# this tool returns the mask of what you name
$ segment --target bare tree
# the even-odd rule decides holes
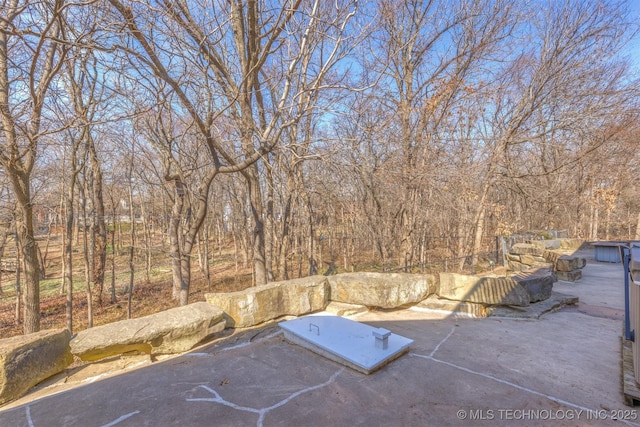
[[[373,31],[367,50],[362,57],[363,67],[369,71],[366,77],[377,82],[362,100],[350,105],[366,107],[368,111],[354,110],[349,140],[368,148],[368,156],[384,157],[384,161],[376,161],[375,157],[358,163],[365,199],[372,204],[370,215],[383,216],[381,227],[396,230],[390,235],[399,262],[407,270],[414,263],[426,218],[422,213],[426,194],[438,184],[428,174],[429,169],[438,167],[438,156],[446,152],[447,141],[442,141],[457,127],[458,119],[477,97],[476,93],[483,89],[482,78],[491,79],[488,65],[492,58],[504,53],[505,43],[517,22],[512,1],[490,2],[485,1],[461,2],[417,1],[378,1],[380,16],[379,27]],[[393,193],[396,202],[391,205],[381,202]],[[380,241],[377,245],[381,254],[390,244]],[[385,181],[381,187],[372,179]],[[377,231],[379,240],[385,235]],[[369,222],[375,226],[379,220]]]
[[[323,76],[335,65],[346,24],[355,12],[353,8],[338,2],[331,11],[333,15],[319,17],[319,1],[304,5],[302,1],[286,2],[279,6],[253,2],[232,1],[226,4],[182,3],[161,2],[158,9],[149,4],[136,3],[135,7],[118,0],[109,1],[123,19],[128,33],[140,48],[125,48],[132,59],[162,82],[153,86],[170,90],[192,122],[198,136],[207,148],[209,163],[207,170],[194,195],[192,221],[182,229],[184,182],[179,175],[180,166],[171,155],[172,141],[168,141],[170,168],[165,175],[167,181],[174,184],[174,206],[171,250],[174,263],[174,290],[182,305],[187,303],[191,268],[190,255],[207,211],[210,186],[217,174],[242,172],[249,184],[254,224],[254,245],[255,269],[257,284],[267,281],[264,251],[261,196],[256,162],[278,144],[280,136],[291,120],[290,103],[295,97],[322,89]],[[333,48],[328,48],[325,59],[313,70],[315,77],[307,87],[295,87],[291,84],[303,65],[314,54],[308,39],[321,36],[329,28],[334,30]],[[172,51],[166,55],[165,42],[171,43]],[[200,13],[211,8],[210,13]]]
[[[620,4],[601,5],[567,0],[534,12],[532,36],[536,41],[514,59],[501,78],[502,85],[496,88],[497,100],[495,110],[487,118],[494,146],[484,185],[487,192],[500,177],[507,178],[502,183],[532,202],[541,203],[541,213],[544,218],[536,219],[537,224],[552,224],[559,213],[555,207],[564,192],[560,183],[567,183],[566,175],[573,173],[584,157],[584,164],[604,154],[601,150],[614,140],[616,135],[634,121],[624,112],[629,110],[629,100],[634,98],[633,85],[625,84],[626,66],[614,56],[630,34]],[[542,185],[549,193],[545,196],[538,190]],[[534,214],[538,209],[529,209]]]
[[[17,203],[16,223],[25,272],[24,277],[24,333],[30,333],[40,330],[39,289],[40,275],[37,244],[34,237],[33,210],[30,180],[38,152],[38,143],[42,133],[43,113],[47,99],[47,94],[62,66],[67,49],[60,41],[62,35],[63,15],[66,5],[64,0],[34,3],[26,1],[13,0],[3,3],[0,25],[0,117],[2,121],[2,139],[0,143],[0,163],[10,178]]]

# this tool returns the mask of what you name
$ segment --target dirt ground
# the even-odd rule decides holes
[[[154,242],[152,267],[153,273],[147,282],[145,271],[145,253],[141,250],[136,254],[135,281],[132,303],[133,317],[145,316],[177,306],[177,302],[172,297],[170,261],[167,246],[157,236]],[[196,250],[192,255],[192,276],[189,302],[204,301],[204,294],[208,292],[228,292],[239,291],[252,286],[251,268],[235,258],[232,242],[220,242],[221,246],[212,251],[210,262],[211,284],[209,288],[198,266]],[[61,271],[61,235],[54,234],[47,240],[41,236],[38,240],[39,249],[45,254],[46,276],[41,283],[40,309],[41,313],[41,329],[66,328],[66,295],[60,293]],[[112,303],[110,293],[111,251],[108,249],[106,272],[102,303],[98,303],[94,294],[93,325],[97,326],[127,318],[127,287],[129,280],[127,241],[120,244],[120,253],[116,255],[116,301]],[[0,339],[23,334],[23,326],[16,319],[15,272],[3,272],[0,283]],[[73,249],[74,280],[73,333],[86,329],[88,324],[88,310],[87,297],[84,287],[84,260],[81,240]],[[368,265],[366,260],[374,259],[375,255],[362,250],[357,261],[359,268],[376,272],[380,265]],[[294,276],[308,270],[308,266],[296,267],[292,261],[291,268]],[[500,266],[484,272],[488,274],[504,274]],[[15,247],[10,241],[5,247]],[[10,256],[5,249],[4,257]]]
[[[147,283],[144,265],[144,257],[139,257],[137,261],[132,306],[133,317],[139,317],[151,314],[177,306],[177,302],[172,297],[171,272],[167,254],[159,254],[154,259],[153,266],[155,270],[151,279]],[[252,285],[250,269],[236,269],[234,259],[229,253],[214,258],[211,267],[211,287],[209,288],[195,261],[192,267],[192,277],[189,302],[204,301],[204,294],[208,292],[230,292],[244,289]],[[116,301],[112,303],[110,295],[110,277],[105,280],[102,304],[94,303],[93,310],[94,326],[127,319],[127,309],[128,259],[124,254],[116,258]],[[0,339],[23,334],[22,324],[16,321],[15,274],[5,272],[2,276],[2,292],[0,296]],[[66,328],[66,296],[61,294],[56,290],[41,291],[40,305],[41,317],[41,329]],[[73,325],[74,333],[87,328],[88,320],[88,311],[87,296],[83,286],[76,283],[73,287],[82,288],[74,293],[73,310]],[[47,275],[45,279],[50,283],[60,279],[61,259],[59,250],[51,248],[47,257]],[[74,260],[75,274],[83,274],[83,260]],[[110,271],[110,257],[107,261],[107,270]]]

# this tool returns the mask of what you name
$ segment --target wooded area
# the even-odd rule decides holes
[[[91,0],[87,2],[3,0],[0,7],[0,247],[7,259],[12,242],[21,263],[24,333],[40,330],[40,282],[49,245],[58,245],[62,258],[60,289],[67,294],[67,328],[73,329],[74,272],[83,271],[89,308],[103,302],[116,268],[112,253],[126,245],[127,255],[116,259],[129,269],[127,289],[131,299],[140,258],[148,275],[159,251],[171,272],[173,304],[188,304],[195,262],[209,285],[213,279],[209,264],[224,252],[252,272],[252,284],[340,270],[366,269],[415,271],[439,260],[476,265],[479,254],[495,250],[497,235],[563,228],[572,236],[588,239],[640,239],[639,67],[623,54],[627,45],[637,43],[638,17],[630,15],[630,1],[402,0],[355,1],[237,0],[202,2],[198,0]]]

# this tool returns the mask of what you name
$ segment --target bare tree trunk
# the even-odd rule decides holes
[[[477,260],[477,256],[481,249],[484,232],[486,209],[486,203],[492,182],[492,178],[491,175],[494,167],[489,166],[488,176],[482,190],[482,194],[480,199],[478,202],[478,208],[476,212],[475,225],[475,230],[472,253],[471,256],[471,261],[472,275],[475,271]]]
[[[49,219],[44,253],[41,258],[41,264],[42,276],[44,279],[46,272],[47,261],[49,249],[53,225],[54,217],[50,217]]]
[[[151,259],[151,241],[150,228],[147,222],[147,217],[144,205],[141,200],[140,207],[142,219],[143,235],[145,246],[145,281],[147,284],[150,283]],[[141,193],[139,185],[138,187],[138,192]]]
[[[599,227],[599,210],[600,210],[598,205],[597,204],[594,208],[593,225],[593,231],[592,240],[596,240],[598,239]]]
[[[167,202],[167,197],[164,191],[162,194],[162,209],[161,228],[166,231],[169,230],[170,224],[170,220],[167,222],[166,218],[170,217],[170,214]],[[161,247],[163,251],[166,249],[166,244],[170,237],[167,233],[162,233],[161,243]]]
[[[245,176],[247,180],[249,199],[253,222],[253,254],[255,282],[256,285],[263,285],[267,283],[268,277],[265,253],[265,223],[263,218],[264,214],[264,209],[262,196],[258,176],[257,165],[249,167]]]
[[[0,229],[0,262],[4,256],[4,252],[8,236],[8,229],[10,225],[11,224],[7,224],[7,226]],[[0,265],[0,296],[4,295],[3,294],[2,281],[2,276],[3,270],[1,262]]]
[[[278,276],[280,280],[289,280],[288,259],[291,239],[290,232],[291,234],[290,228],[291,208],[293,195],[292,192],[292,186],[289,182],[293,180],[289,176],[288,181],[288,194],[281,220],[282,226],[282,230],[280,234],[280,242],[278,256]]]
[[[638,214],[636,228],[634,240],[640,240],[640,211]]]
[[[458,265],[458,269],[461,270],[463,269],[464,261],[463,257],[465,254],[467,246],[467,229],[465,226],[465,218],[458,218],[457,237],[457,244],[456,257],[462,258]]]
[[[15,312],[15,324],[17,325],[21,324],[21,303],[22,299],[21,276],[21,264],[22,264],[20,252],[20,246],[19,242],[17,238],[17,227],[16,230],[16,237],[15,241],[16,249],[16,263],[15,268],[16,278],[15,287],[16,291]]]
[[[344,206],[341,210],[341,220],[342,224],[341,241],[341,245],[343,253],[343,267],[346,272],[348,268],[348,248],[346,230],[346,225],[344,213]]]
[[[75,232],[71,234],[74,236],[74,244],[79,247],[80,241],[80,236],[81,234],[80,229],[79,216],[76,215],[74,218],[74,222]],[[81,202],[77,201],[78,205]],[[77,209],[78,211],[79,209],[79,205]]]
[[[475,230],[473,251],[471,255],[471,262],[472,274],[475,274],[475,269],[477,265],[478,259],[478,254],[480,253],[482,246],[482,240],[484,233],[485,220],[486,208],[483,202],[479,209],[477,217]]]
[[[68,330],[73,334],[73,274],[72,251],[72,238],[74,218],[73,207],[73,188],[69,186],[65,200],[65,225],[62,238],[63,244],[63,250],[62,263],[63,267],[62,288],[66,290],[66,321]]]
[[[133,204],[133,187],[132,178],[133,180],[132,172],[134,160],[134,147],[132,144],[131,161],[128,176],[129,184],[128,188],[129,204],[130,235],[129,258],[129,282],[127,298],[127,309],[128,319],[132,319],[132,298],[134,285],[135,265],[135,258],[134,260],[135,252],[135,214]]]
[[[198,234],[203,224],[207,211],[208,196],[211,184],[217,174],[217,170],[211,170],[206,178],[204,178],[195,195],[196,203],[192,218],[188,221],[184,231],[181,226],[183,217],[185,186],[179,176],[165,176],[165,180],[174,182],[174,200],[169,231],[170,235],[170,252],[173,276],[173,299],[178,299],[181,306],[188,304],[191,273],[191,256],[194,246],[197,242]]]
[[[112,213],[112,226],[113,230],[111,232],[111,280],[110,294],[111,298],[110,300],[111,304],[115,304],[117,300],[116,297],[115,282],[116,284],[116,248],[115,244],[116,222],[116,211],[114,206]]]
[[[62,219],[63,217],[61,226],[62,232],[61,246],[60,248],[62,256],[61,259],[61,276],[62,278],[59,291],[60,295],[64,295],[66,292],[66,282],[64,279],[65,275],[66,261],[65,256],[66,240],[68,237],[66,233],[66,225],[67,221],[66,214],[66,188],[65,186],[64,173],[61,177],[62,183],[62,187],[60,199],[60,203],[59,208],[61,213]]]
[[[315,275],[319,272],[317,271],[318,266],[316,260],[314,256],[314,244],[315,230],[313,220],[313,216],[311,213],[309,216],[309,227],[308,225],[309,235],[307,241],[308,242],[307,251],[307,255],[309,263],[308,270],[308,275],[311,276]]]
[[[215,235],[218,253],[218,257],[222,257],[222,252],[223,246],[226,242],[226,234],[228,234],[228,230],[225,230],[223,217],[216,220],[216,231]]]
[[[118,219],[117,224],[118,240],[117,245],[118,249],[122,249],[124,245],[123,241],[124,241],[123,237],[122,228],[122,221]]]
[[[234,256],[235,272],[237,273],[239,270],[238,247],[236,234],[234,231],[232,234],[233,240],[234,252]]]
[[[210,249],[210,224],[207,224],[204,228],[204,273],[207,286],[207,289],[210,293],[211,289],[211,282],[210,263],[209,259]]]
[[[267,172],[267,203],[265,215],[264,234],[265,256],[266,279],[268,283],[274,281],[273,265],[274,239],[275,234],[274,231],[274,187],[272,166],[269,163],[267,155],[265,160]]]
[[[25,281],[24,290],[24,334],[40,331],[40,276],[37,244],[34,237],[33,218],[33,206],[28,192],[25,200],[21,200],[18,196],[18,214],[16,219],[16,223],[18,230],[18,237],[24,270],[24,277]],[[28,179],[25,185],[29,186]]]
[[[63,197],[64,212],[63,249],[62,263],[63,267],[62,288],[66,290],[66,302],[65,306],[67,329],[73,334],[73,263],[72,256],[73,232],[74,222],[78,219],[74,213],[74,198],[77,179],[82,167],[78,165],[78,159],[79,139],[76,139],[70,147],[69,170],[68,183],[64,179],[63,184],[66,182],[66,186]],[[83,194],[82,199],[83,203],[87,203]]]
[[[205,268],[204,249],[204,237],[200,234],[204,234],[202,233],[201,232],[198,236],[197,250],[198,266],[200,273],[204,276],[205,272]]]
[[[184,184],[177,176],[174,180],[174,192],[173,205],[169,228],[170,250],[170,255],[172,267],[173,283],[173,299],[180,300],[180,291],[184,286],[184,280],[182,276],[182,262],[181,246],[182,248],[180,223],[182,219],[182,213],[184,204],[185,190]]]
[[[91,135],[88,135],[89,147],[88,145],[91,162],[92,182],[92,187],[91,198],[93,206],[92,227],[92,235],[95,240],[93,247],[94,256],[93,273],[92,278],[94,285],[94,296],[98,305],[102,305],[102,296],[104,289],[105,274],[107,253],[107,228],[105,216],[105,209],[103,193],[103,176],[95,146],[95,143]]]
[[[179,301],[181,306],[184,306],[188,304],[188,299],[190,286],[191,272],[191,256],[184,256],[181,261],[181,276],[183,281],[186,285],[180,289],[180,294]]]
[[[84,264],[84,271],[86,291],[87,307],[87,312],[88,328],[93,327],[93,307],[92,294],[93,260],[93,246],[94,242],[92,238],[90,238],[88,230],[87,199],[87,188],[88,184],[85,176],[85,183],[81,184],[82,198],[80,206],[82,215],[83,254]]]

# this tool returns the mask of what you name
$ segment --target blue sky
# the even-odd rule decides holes
[[[640,71],[640,33],[634,39],[630,41],[629,45],[627,46],[627,50],[637,70]],[[631,17],[636,23],[640,23],[640,0],[629,0],[629,8],[631,12]]]

